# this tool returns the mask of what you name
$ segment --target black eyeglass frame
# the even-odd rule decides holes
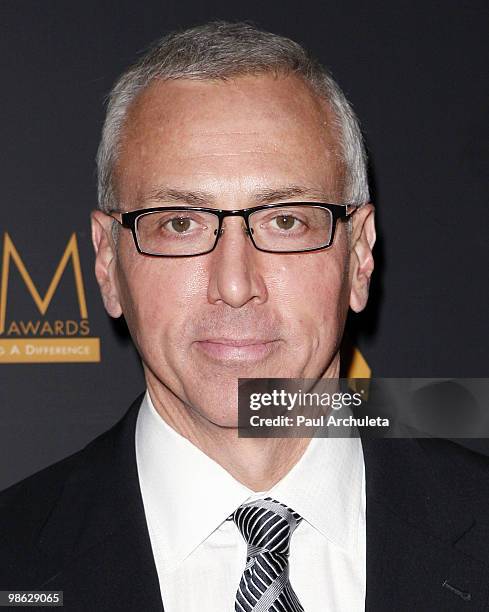
[[[202,207],[182,206],[154,207],[124,212],[112,210],[107,214],[124,227],[131,230],[136,249],[141,254],[154,257],[193,257],[208,254],[215,249],[223,232],[222,224],[226,217],[241,217],[245,220],[246,232],[253,245],[258,251],[277,254],[292,254],[321,251],[330,248],[334,241],[337,221],[349,218],[360,206],[352,204],[345,205],[328,203],[304,202],[283,203],[267,204],[249,208],[233,210],[226,210]],[[330,238],[328,243],[320,247],[301,250],[283,251],[264,249],[256,245],[253,236],[253,231],[249,223],[249,218],[252,214],[262,210],[277,209],[285,207],[298,207],[304,205],[328,210],[332,217],[332,225]],[[137,233],[137,222],[139,218],[150,213],[163,212],[165,211],[190,211],[211,213],[218,217],[218,228],[214,232],[216,238],[212,248],[203,252],[186,255],[172,255],[149,253],[141,249]],[[116,217],[115,213],[121,217]]]

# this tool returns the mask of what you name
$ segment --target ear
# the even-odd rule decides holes
[[[116,318],[121,316],[122,312],[116,275],[116,266],[117,260],[116,253],[116,249],[112,235],[112,225],[115,221],[110,216],[98,210],[92,212],[91,217],[92,241],[95,252],[95,273],[100,289],[105,308],[110,316]]]
[[[360,312],[365,308],[368,299],[370,279],[374,268],[374,261],[372,252],[376,238],[374,212],[374,206],[371,204],[365,204],[353,214],[353,226],[350,239],[350,277],[351,281],[350,298],[350,306],[354,312]]]

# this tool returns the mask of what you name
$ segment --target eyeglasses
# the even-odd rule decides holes
[[[159,257],[185,257],[202,255],[213,251],[224,231],[223,220],[227,217],[243,217],[245,224],[245,231],[258,251],[273,253],[301,253],[327,249],[333,243],[337,219],[347,219],[358,207],[354,205],[344,205],[323,203],[295,202],[284,204],[270,204],[239,210],[225,210],[184,206],[147,208],[128,212],[110,211],[110,215],[124,227],[130,229],[138,252],[142,254]]]

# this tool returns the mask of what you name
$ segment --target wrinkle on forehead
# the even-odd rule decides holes
[[[298,77],[287,77],[280,80],[263,77],[243,77],[225,82],[185,80],[153,83],[140,96],[129,111],[121,142],[121,152],[115,170],[116,182],[121,184],[121,192],[132,191],[131,199],[142,195],[149,185],[155,186],[162,176],[173,176],[177,179],[199,181],[208,179],[213,175],[229,181],[235,176],[236,182],[244,182],[246,173],[268,175],[272,181],[274,172],[290,175],[292,182],[304,182],[313,165],[317,174],[323,173],[328,183],[335,183],[335,191],[341,190],[343,166],[336,141],[333,116],[328,107]],[[196,190],[198,184],[187,185]]]
[[[320,189],[316,189],[298,185],[287,185],[255,190],[249,193],[248,197],[254,205],[258,205],[269,204],[283,200],[291,200],[292,198],[311,199],[325,202],[329,201],[329,194]],[[141,200],[141,204],[148,203],[152,205],[160,203],[174,203],[199,206],[205,207],[215,203],[215,198],[213,193],[200,190],[195,191],[181,190],[163,186],[159,186],[142,194]]]

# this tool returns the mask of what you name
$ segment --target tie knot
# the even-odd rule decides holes
[[[270,498],[256,500],[243,504],[233,513],[233,519],[248,545],[248,555],[255,555],[266,551],[288,555],[290,540],[291,535],[299,523],[302,517],[286,506]]]

